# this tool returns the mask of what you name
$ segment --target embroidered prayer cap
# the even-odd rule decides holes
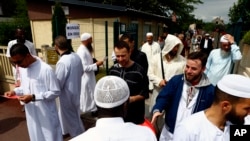
[[[148,36],[153,36],[153,33],[151,32],[149,32],[145,35]]]
[[[250,88],[249,86],[250,82],[250,78],[248,78],[242,75],[234,74],[230,74],[226,75],[219,81],[217,85],[219,89],[226,93],[237,97],[246,98],[250,98]]]
[[[87,33],[83,33],[82,35],[81,33],[81,39],[80,37],[81,41],[85,41],[92,37],[91,34]]]
[[[228,43],[229,42],[226,36],[227,35],[223,35],[220,39],[220,42],[224,43]]]
[[[97,106],[104,108],[113,108],[121,105],[127,101],[129,97],[129,89],[127,84],[122,78],[115,76],[104,76],[104,77],[100,79],[97,83],[95,87],[94,94],[94,100]]]

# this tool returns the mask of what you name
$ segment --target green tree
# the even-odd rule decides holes
[[[56,2],[54,7],[52,19],[52,36],[53,42],[55,38],[59,35],[65,36],[66,34],[66,29],[65,29],[67,21],[65,14],[62,8],[60,3]]]
[[[0,44],[3,45],[7,45],[7,44],[10,40],[14,39],[15,31],[17,27],[23,28],[26,32],[25,31],[26,37],[27,39],[32,41],[32,36],[31,32],[30,23],[28,15],[26,1],[24,0],[10,0],[6,1],[6,0],[1,1],[1,2],[3,9],[4,16],[11,17],[12,19],[7,21],[1,22],[0,23]]]
[[[249,23],[250,25],[250,8],[249,10],[250,5],[250,1],[248,0],[238,0],[238,2],[233,5],[229,10],[229,15],[228,13],[230,24],[236,23],[240,18],[243,20],[243,31],[245,31],[250,30]]]
[[[66,29],[67,19],[65,15],[64,11],[60,3],[58,2],[56,2],[54,7],[52,19],[52,42],[53,40],[52,46],[54,43],[54,39],[58,36],[60,35],[66,37]],[[72,46],[70,38],[69,40],[67,40],[71,51],[73,51],[73,47]]]

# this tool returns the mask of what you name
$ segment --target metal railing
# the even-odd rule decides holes
[[[14,83],[13,73],[12,68],[12,66],[10,62],[8,57],[6,57],[6,55],[7,47],[5,46],[0,46],[0,81],[8,82],[10,83]]]

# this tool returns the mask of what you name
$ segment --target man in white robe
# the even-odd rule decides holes
[[[15,95],[19,96],[19,101],[25,103],[25,112],[26,116],[29,135],[31,141],[62,141],[62,133],[59,120],[58,115],[55,99],[59,96],[60,92],[60,88],[55,74],[50,66],[44,62],[32,56],[29,51],[27,47],[23,44],[14,44],[10,50],[10,54],[11,56],[10,61],[13,63],[25,69],[21,69],[24,73],[22,73],[22,81],[20,87],[15,88],[13,91],[5,92],[5,96],[11,96]]]
[[[154,55],[160,53],[161,51],[160,45],[156,42],[154,41],[153,37],[153,33],[149,32],[146,35],[147,42],[143,44],[142,48],[141,46],[141,51],[145,53],[147,57],[148,63],[149,68],[151,64],[150,63],[153,58]],[[153,90],[153,86],[152,82],[149,82],[149,90],[153,91],[151,90]]]
[[[184,72],[185,64],[186,64],[186,60],[182,55],[181,57],[181,53],[183,49],[183,45],[180,39],[179,40],[176,36],[169,34],[165,40],[164,46],[162,50],[162,53],[159,53],[153,56],[149,66],[149,69],[148,74],[150,82],[152,82],[154,86],[153,92],[150,98],[149,111],[150,113],[155,103],[156,98],[160,91],[174,75],[181,74]]]
[[[55,49],[57,53],[61,56],[59,61],[57,62],[56,67],[56,74],[61,89],[61,93],[59,97],[60,102],[59,111],[59,117],[62,129],[63,135],[65,135],[69,133],[71,137],[74,137],[84,132],[84,127],[82,121],[80,117],[80,102],[81,82],[81,78],[83,74],[83,69],[80,57],[75,53],[70,51],[70,48],[67,43],[67,39],[66,38],[62,36],[57,36],[54,41],[55,45]]]
[[[90,51],[88,50],[92,48],[91,43],[92,45],[92,36],[88,33],[83,33],[81,36],[81,43],[82,43],[77,50],[77,53],[81,59],[83,67],[84,74],[82,76],[81,88],[80,103],[80,108],[83,113],[91,112],[95,112],[97,109],[93,98],[94,90],[96,84],[96,80],[94,71],[98,70],[97,69],[97,66],[99,66],[103,64],[103,61],[98,61],[95,63],[93,63],[93,58]]]
[[[174,134],[173,140],[176,141],[228,141],[234,139],[230,139],[230,125],[234,124],[235,125],[243,125],[245,121],[245,117],[249,114],[250,104],[250,89],[249,85],[250,83],[250,79],[244,76],[240,75],[233,74],[229,74],[224,76],[218,83],[215,92],[214,100],[211,106],[207,109],[194,114],[185,119],[177,125]]]

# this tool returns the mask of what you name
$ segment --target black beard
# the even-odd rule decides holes
[[[91,44],[89,44],[86,46],[89,52],[92,53],[93,52],[93,48]]]
[[[172,58],[173,58],[178,54],[176,52],[170,51],[169,54],[171,57]]]
[[[233,109],[226,115],[226,119],[232,123],[238,125],[243,125],[244,123],[244,118],[241,119],[241,118],[236,115],[235,109]]]

